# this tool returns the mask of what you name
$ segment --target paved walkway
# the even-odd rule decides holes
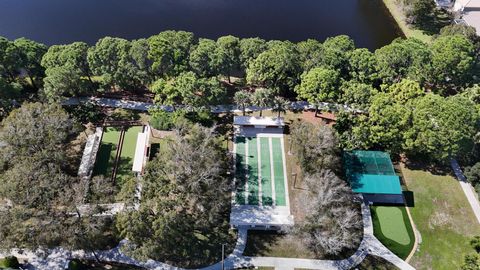
[[[478,222],[480,223],[480,205],[476,195],[472,186],[467,180],[462,171],[457,161],[457,160],[452,158],[451,161],[451,166],[456,176],[459,181],[461,187],[464,192],[471,207],[476,217]]]
[[[475,28],[478,36],[479,34],[480,36],[480,0],[456,0],[454,5],[453,10],[457,12],[461,12],[461,17],[466,24]]]
[[[288,269],[292,270],[296,268],[310,269],[327,270],[351,269],[361,263],[368,254],[381,257],[403,270],[414,270],[414,268],[387,249],[373,234],[373,226],[369,207],[362,202],[362,215],[364,227],[364,237],[357,251],[349,258],[341,260],[325,260],[303,259],[289,258],[267,257],[236,257],[232,265],[238,268],[251,266],[260,267],[274,267],[276,270],[281,269]]]
[[[274,267],[277,269],[287,269],[292,270],[296,268],[326,270],[351,269],[361,263],[368,254],[381,257],[385,259],[401,269],[408,270],[415,269],[394,254],[378,241],[373,234],[373,227],[369,207],[362,202],[362,214],[364,226],[364,237],[358,249],[351,257],[341,260],[323,260],[268,257],[250,257],[242,255],[246,245],[248,229],[244,228],[239,228],[238,233],[238,237],[235,249],[225,260],[225,267],[228,269],[248,267]],[[95,259],[94,254],[82,251],[69,251],[59,248],[50,250],[46,256],[42,256],[38,253],[26,252],[18,252],[18,250],[13,250],[10,254],[20,258],[27,259],[30,263],[29,269],[46,270],[60,270],[65,268],[71,258],[86,259]],[[139,266],[152,270],[187,270],[179,268],[160,262],[152,260],[141,262],[125,255],[120,251],[120,247],[126,244],[127,240],[123,240],[116,248],[106,251],[100,251],[96,252],[97,257],[102,261],[109,262],[115,262]],[[222,266],[220,262],[215,264],[201,269],[202,270],[221,270]],[[0,254],[1,258],[8,254]]]
[[[64,105],[76,105],[87,102],[92,102],[99,106],[107,107],[120,108],[143,111],[147,111],[153,108],[158,108],[169,112],[173,112],[173,106],[157,105],[150,103],[118,99],[91,97],[82,97],[80,98],[70,98],[63,102]],[[346,105],[321,102],[319,105],[319,109],[338,110],[342,109],[346,111],[359,113],[363,113],[363,111],[354,109]],[[238,113],[242,112],[241,107],[234,105],[220,105],[216,106],[210,106],[211,112],[214,113],[222,113],[233,112]],[[289,107],[293,110],[315,109],[314,105],[310,105],[308,102],[302,101],[298,101],[296,102],[291,102]],[[246,111],[248,112],[264,110],[272,110],[272,108],[270,107],[247,106]],[[180,105],[176,108],[183,108],[187,106]]]

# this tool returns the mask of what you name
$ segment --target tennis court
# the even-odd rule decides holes
[[[236,166],[235,175],[237,187],[236,189],[235,202],[240,205],[277,206],[286,206],[287,204],[285,165],[285,159],[281,137],[272,137],[264,135],[258,137],[243,137],[237,136],[235,140],[235,146]]]

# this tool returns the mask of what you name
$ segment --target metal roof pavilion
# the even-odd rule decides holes
[[[354,192],[358,193],[381,194],[402,194],[402,190],[399,177],[396,174],[392,163],[388,153],[377,151],[366,151],[357,150],[344,153],[344,160],[346,175],[351,185]]]

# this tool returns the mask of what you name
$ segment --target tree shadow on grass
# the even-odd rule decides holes
[[[367,255],[367,257],[358,265],[356,269],[361,270],[395,270],[399,269],[397,267],[386,260],[382,258],[371,255]]]
[[[270,255],[270,251],[272,250],[272,246],[278,243],[285,234],[279,233],[275,231],[249,231],[248,233],[246,246],[245,248],[244,255],[249,256],[265,256]]]
[[[117,165],[117,170],[115,182],[115,186],[119,189],[121,189],[121,188],[127,179],[134,176],[134,175],[132,170],[133,162],[132,158],[128,157],[120,157],[119,161]]]
[[[96,159],[93,171],[93,175],[103,175],[107,176],[109,174],[108,170],[109,166],[109,162],[113,148],[113,144],[109,144],[102,143],[99,148],[98,152],[97,153]]]
[[[415,25],[415,28],[422,30],[425,34],[430,35],[434,35],[439,34],[441,29],[446,26],[451,24],[452,22],[451,16],[447,11],[440,9],[436,9],[430,16],[423,21],[419,22]]]
[[[407,168],[411,170],[416,170],[427,171],[433,174],[434,175],[452,175],[452,171],[449,164],[445,163],[436,162],[428,159],[428,157],[419,156],[415,156],[415,157],[408,158],[404,163]]]
[[[167,242],[162,240],[160,251],[154,255],[155,259],[177,267],[190,268],[199,268],[208,266],[219,262],[222,258],[222,245],[225,244],[225,255],[232,253],[236,242],[236,236],[230,228],[227,220],[221,221],[217,224],[213,225],[208,229],[204,230],[195,229],[190,220],[179,218],[170,225],[175,226],[176,230],[166,233]],[[173,239],[178,239],[178,241],[170,241]]]

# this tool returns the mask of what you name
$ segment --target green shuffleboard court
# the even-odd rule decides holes
[[[271,168],[270,151],[270,147],[269,138],[260,138],[261,156],[261,173],[262,195],[262,205],[273,205],[272,192],[272,179]]]
[[[247,159],[248,165],[248,205],[259,205],[259,198],[258,191],[259,187],[258,180],[258,155],[257,142],[257,138],[247,138],[248,146],[248,155]]]
[[[273,165],[274,169],[275,181],[275,185],[276,205],[282,206],[286,206],[285,178],[284,173],[284,157],[282,149],[281,142],[280,138],[271,138],[272,142]]]
[[[277,137],[235,137],[235,165],[236,191],[235,202],[240,205],[285,206],[287,205],[284,166],[284,156],[281,138]]]

